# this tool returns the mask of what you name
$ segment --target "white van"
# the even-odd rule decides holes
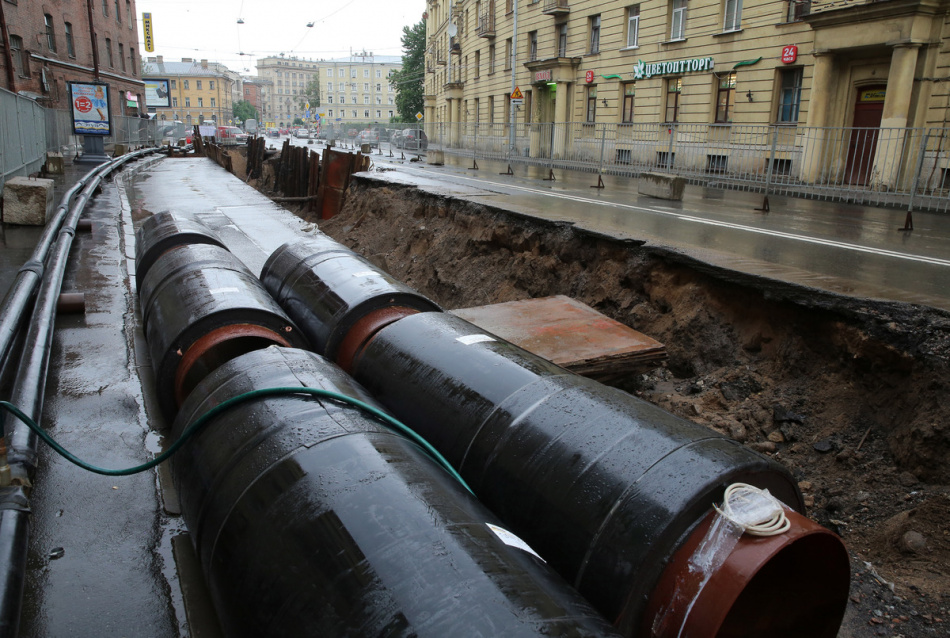
[[[247,119],[244,123],[244,131],[250,135],[257,135],[258,131],[258,123],[256,119]]]

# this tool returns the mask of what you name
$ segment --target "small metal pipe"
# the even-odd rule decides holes
[[[85,314],[85,300],[84,293],[61,293],[57,299],[56,310],[56,314]]]

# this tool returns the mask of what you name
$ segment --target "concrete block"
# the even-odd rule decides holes
[[[643,173],[639,176],[638,185],[638,190],[639,194],[647,195],[652,197],[669,200],[682,201],[686,183],[683,177],[662,173]]]
[[[3,221],[12,224],[41,226],[46,224],[53,212],[54,180],[24,177],[12,177],[5,182],[3,193]]]
[[[113,156],[118,157],[124,155],[129,152],[129,148],[127,144],[120,144],[118,143],[114,145],[114,149]]]
[[[439,166],[444,165],[444,151],[440,150],[428,150],[426,156],[426,160],[427,164],[431,165],[435,165]]]
[[[46,173],[56,175],[64,175],[64,157],[62,153],[54,152],[47,152],[46,165]]]
[[[372,150],[371,145],[367,143],[365,143],[360,145],[360,152],[364,154],[370,154]]]

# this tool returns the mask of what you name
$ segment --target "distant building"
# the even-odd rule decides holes
[[[241,99],[251,104],[258,112],[261,116],[261,121],[265,120],[264,98],[267,92],[266,89],[269,85],[267,81],[257,77],[242,77],[242,90],[243,94]]]
[[[30,2],[13,2],[6,0],[0,9],[6,28],[2,43],[8,54],[0,56],[0,87],[34,98],[43,106],[65,110],[70,103],[66,83],[70,81],[101,82],[109,85],[111,115],[138,115],[144,111],[144,85],[140,75],[135,1],[131,0],[106,0],[96,3],[91,12],[85,0],[48,0],[40,5]]]
[[[149,59],[143,66],[142,75],[144,80],[169,80],[171,107],[153,107],[148,110],[155,112],[158,120],[179,121],[189,124],[198,124],[203,121],[214,121],[220,124],[228,124],[233,118],[235,73],[218,63],[212,63],[204,59],[200,61],[185,57],[179,62],[165,62],[162,55]]]
[[[361,54],[329,60],[312,60],[293,57],[274,56],[257,60],[258,78],[270,83],[269,97],[262,102],[268,119],[284,126],[291,124],[295,118],[304,116],[300,97],[310,82],[315,80],[320,83],[320,106],[312,105],[311,110],[330,121],[364,124],[388,122],[396,114],[395,99],[396,91],[389,81],[391,72],[402,69],[401,56],[374,56],[371,52]]]

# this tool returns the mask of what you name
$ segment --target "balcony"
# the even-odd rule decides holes
[[[451,37],[450,40],[450,54],[461,55],[461,49],[458,37]]]
[[[495,38],[495,24],[494,13],[486,11],[479,17],[477,32],[478,37],[489,38]]]
[[[565,15],[570,13],[570,9],[568,0],[544,0],[542,13],[548,15]]]

